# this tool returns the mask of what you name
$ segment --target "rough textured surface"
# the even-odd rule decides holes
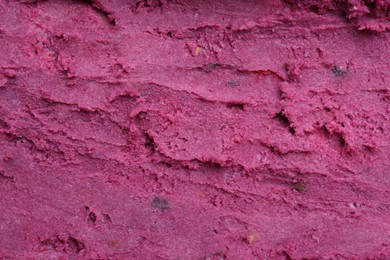
[[[68,0],[28,1],[0,0],[0,205],[0,259],[220,259],[385,258],[390,256],[390,132],[390,71],[389,1],[314,1],[160,0],[72,1]]]

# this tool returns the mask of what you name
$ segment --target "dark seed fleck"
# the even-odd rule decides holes
[[[226,84],[227,86],[231,88],[236,88],[234,87],[238,86],[238,83],[235,81],[228,81]]]
[[[346,74],[347,72],[343,70],[338,66],[334,65],[331,69],[332,72],[335,76],[340,77]]]
[[[211,72],[219,66],[219,64],[215,63],[211,63],[209,64],[208,64],[204,66],[202,67],[204,68],[202,68],[204,72]]]
[[[307,188],[305,183],[303,182],[297,182],[293,184],[293,189],[299,191],[305,191]]]
[[[89,215],[89,219],[94,222],[96,221],[97,217],[95,213],[94,212],[90,212]]]
[[[163,198],[155,197],[152,201],[151,205],[156,208],[161,209],[163,210],[171,208],[170,207],[170,206],[166,198]]]

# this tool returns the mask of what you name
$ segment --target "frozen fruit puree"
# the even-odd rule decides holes
[[[0,0],[0,259],[369,259],[386,259],[390,254],[390,0],[365,0],[284,1],[278,0],[45,0]]]

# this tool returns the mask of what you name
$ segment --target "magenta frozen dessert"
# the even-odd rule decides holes
[[[0,0],[0,259],[385,259],[390,257],[390,7],[390,1],[368,0],[309,1],[233,0],[119,0],[115,1],[81,0],[14,1]]]

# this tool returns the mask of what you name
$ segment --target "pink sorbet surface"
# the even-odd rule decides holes
[[[287,1],[275,0],[40,0],[0,0],[0,259],[349,259],[390,259],[390,1],[368,0]]]

